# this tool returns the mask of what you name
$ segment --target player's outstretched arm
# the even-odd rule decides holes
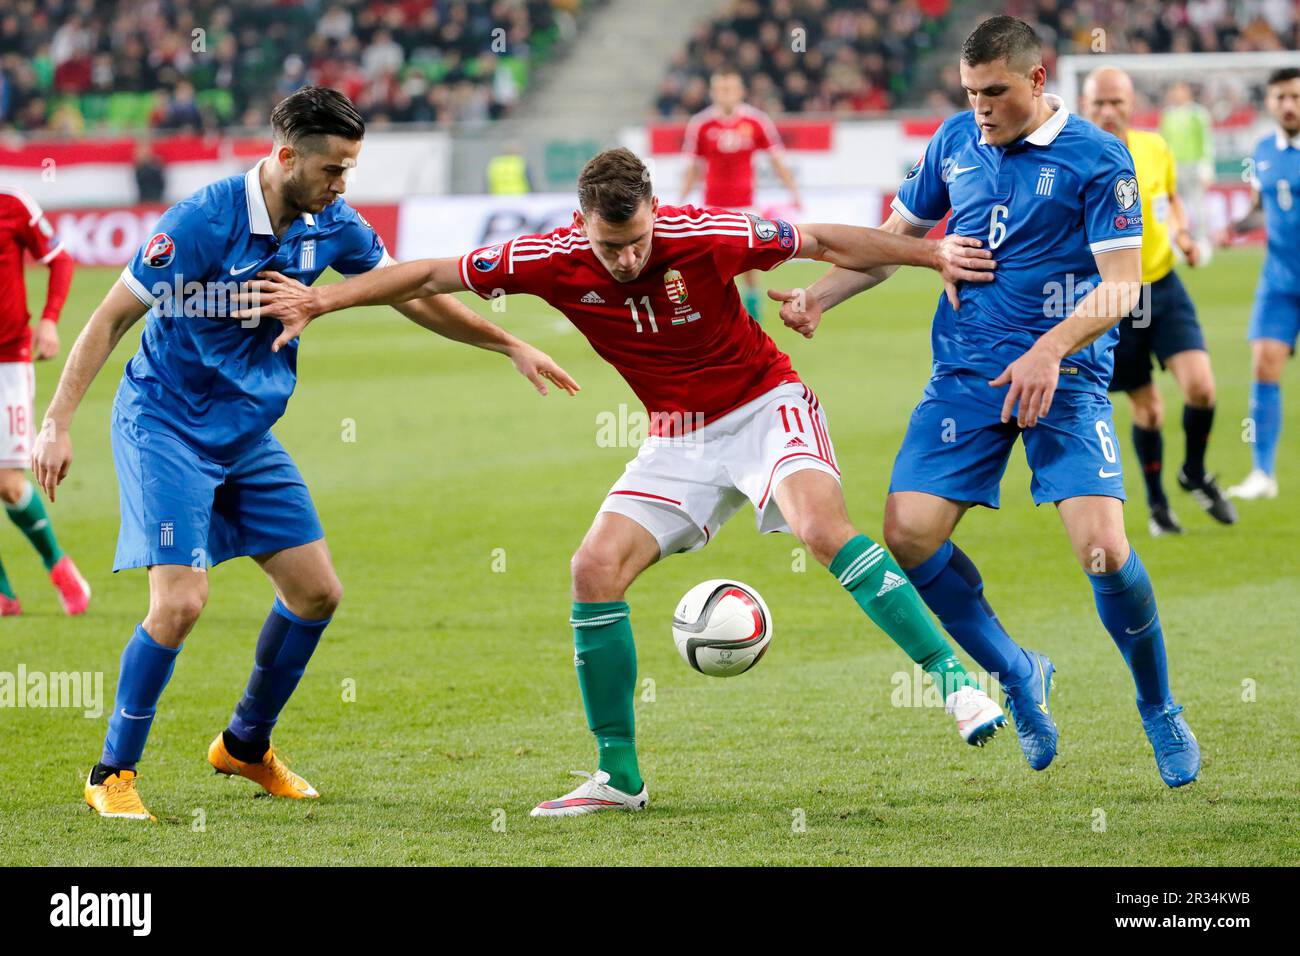
[[[38,484],[53,502],[58,484],[66,477],[72,460],[70,429],[74,415],[91,383],[126,331],[145,314],[147,307],[119,280],[112,287],[77,338],[72,348],[33,448],[31,467]]]
[[[820,323],[822,314],[847,299],[871,288],[888,279],[900,265],[887,264],[860,271],[836,265],[805,290],[769,290],[769,297],[782,303],[780,315],[785,325],[810,339]],[[928,230],[910,224],[895,211],[877,231],[917,240],[922,239]],[[958,308],[956,283],[944,278],[945,292],[954,308]],[[949,244],[962,258],[970,247],[959,244]],[[991,281],[992,275],[981,271],[979,281]],[[992,269],[991,253],[981,250],[987,261]]]
[[[1009,386],[1000,418],[1006,423],[1019,401],[1018,425],[1023,428],[1033,427],[1049,411],[1059,379],[1061,360],[1090,344],[1134,310],[1141,298],[1141,257],[1140,248],[1112,250],[1094,255],[1101,281],[1076,306],[1072,313],[1041,336],[1029,350],[989,383],[993,387]]]
[[[310,287],[274,271],[259,272],[258,278],[246,283],[236,299],[242,307],[230,314],[234,318],[259,320],[268,318],[277,319],[285,326],[271,347],[276,352],[299,335],[312,320],[327,313],[364,305],[395,304],[432,295],[467,290],[459,275],[459,260],[454,258],[414,260],[377,269],[332,285]]]
[[[581,388],[574,379],[547,354],[511,334],[475,312],[451,295],[437,295],[396,304],[394,308],[418,325],[454,341],[506,355],[518,371],[531,382],[541,395],[548,395],[547,380],[573,396]]]
[[[950,234],[937,241],[898,234],[881,229],[835,224],[811,224],[798,226],[802,240],[800,255],[829,262],[835,266],[860,272],[891,265],[908,265],[932,269],[939,272],[946,282],[970,281],[983,282],[992,281],[991,271],[996,267],[990,251],[982,248],[981,240]]]

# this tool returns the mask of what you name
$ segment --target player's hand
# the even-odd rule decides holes
[[[51,502],[55,501],[55,492],[58,485],[67,476],[72,459],[72,447],[68,429],[60,429],[51,421],[47,420],[37,437],[32,453],[31,468],[39,486],[43,489]]]
[[[60,341],[57,330],[57,324],[53,321],[46,319],[41,319],[33,338],[33,356],[35,360],[40,361],[53,359],[58,355],[60,348]]]
[[[991,251],[983,248],[981,240],[953,234],[944,236],[937,244],[935,267],[943,279],[945,295],[955,311],[959,308],[957,285],[961,281],[980,282],[989,282],[993,280],[992,272],[996,267]]]
[[[1182,254],[1188,266],[1194,268],[1201,264],[1201,251],[1199,245],[1192,236],[1190,232],[1184,229],[1177,234],[1176,240],[1179,250]]]
[[[808,339],[812,338],[821,320],[822,312],[820,301],[814,296],[808,296],[806,289],[780,290],[769,289],[767,294],[772,300],[781,302],[780,317],[785,325]]]
[[[581,389],[578,383],[546,353],[526,343],[521,343],[507,353],[516,369],[532,383],[540,395],[545,396],[550,392],[545,382],[549,381],[573,396]]]
[[[1033,428],[1049,412],[1060,375],[1060,356],[1054,354],[1048,349],[1036,344],[1015,361],[1008,365],[999,376],[988,383],[994,388],[1010,385],[1001,412],[1001,422],[1009,421],[1018,401],[1017,425],[1022,428]]]
[[[320,314],[314,291],[309,287],[276,271],[258,272],[258,278],[246,282],[235,297],[241,308],[230,313],[233,318],[258,320],[270,318],[279,320],[285,326],[272,345],[272,351],[276,352],[299,336],[309,323]]]

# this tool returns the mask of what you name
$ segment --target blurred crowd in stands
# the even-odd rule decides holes
[[[663,119],[683,119],[708,105],[708,76],[723,63],[739,69],[748,86],[749,102],[771,113],[870,114],[901,106],[943,112],[966,107],[954,55],[961,36],[945,35],[951,0],[731,0],[715,18],[701,23],[686,47],[673,59],[655,97],[654,110]],[[1096,52],[1131,53],[1272,51],[1300,49],[1298,0],[1007,0],[999,10],[1033,22],[1043,38],[1050,73],[1057,55]],[[925,55],[941,45],[954,54],[941,61]]]
[[[0,0],[0,129],[77,135],[89,131],[203,131],[232,126],[263,127],[273,102],[308,83],[334,86],[351,96],[371,124],[412,121],[445,124],[502,117],[512,109],[527,86],[531,70],[557,52],[572,37],[579,14],[593,0],[263,0]]]
[[[739,70],[747,84],[749,103],[771,113],[876,113],[895,107],[914,81],[918,55],[934,47],[951,3],[947,0],[732,0],[716,18],[699,23],[687,46],[674,57],[656,95],[656,111],[663,119],[689,116],[708,105],[708,77],[723,64]]]
[[[74,136],[88,132],[201,131],[232,127],[262,127],[274,101],[308,83],[334,86],[352,97],[372,125],[407,122],[445,124],[501,118],[515,108],[537,66],[560,54],[574,37],[582,11],[604,0],[100,0],[0,0],[0,130]],[[729,0],[710,18],[703,19],[671,62],[654,98],[654,112],[663,119],[684,119],[708,105],[708,76],[724,64],[741,71],[751,103],[771,113],[868,114],[901,107],[946,111],[965,105],[950,48],[960,41],[948,27],[953,0]],[[1096,51],[1100,29],[1106,52],[1182,52],[1284,50],[1300,48],[1300,3],[1293,0],[1009,0],[999,6],[1038,25],[1049,56]]]

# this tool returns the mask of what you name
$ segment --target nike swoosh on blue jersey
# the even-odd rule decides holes
[[[257,266],[257,261],[256,261],[238,269],[232,267],[230,270],[230,275],[236,276],[244,273]]]

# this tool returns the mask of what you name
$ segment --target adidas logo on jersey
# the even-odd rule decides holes
[[[805,448],[809,446],[800,438],[796,436],[786,443],[785,448],[790,448],[794,447]]]
[[[605,300],[595,291],[590,291],[582,297],[580,301],[585,304],[605,304]]]
[[[882,596],[892,590],[907,585],[907,579],[886,569],[883,580],[882,586],[877,593],[877,597]]]

